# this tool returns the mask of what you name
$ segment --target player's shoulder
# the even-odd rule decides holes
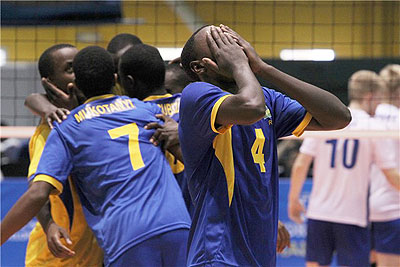
[[[181,99],[185,100],[189,98],[196,98],[198,97],[206,94],[219,93],[223,92],[223,90],[217,86],[210,83],[204,82],[193,82],[186,86],[181,95]]]

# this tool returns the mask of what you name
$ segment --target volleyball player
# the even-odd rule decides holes
[[[161,108],[162,114],[177,121],[179,120],[179,109],[181,94],[176,94],[172,95],[168,93],[164,87],[165,73],[165,67],[164,62],[157,48],[144,44],[139,44],[134,47],[127,50],[120,58],[119,71],[119,76],[122,87],[129,96],[137,98],[144,101],[150,101],[157,104]],[[163,148],[168,149],[170,146],[179,145],[178,130],[178,124],[167,124],[161,125],[157,123],[152,123],[147,126],[148,129],[158,129],[152,139],[154,144],[157,145],[161,142],[165,143]],[[184,166],[182,162],[174,157],[174,156],[166,150],[166,157],[177,180],[181,188],[188,210],[191,210],[191,201],[188,193],[186,180],[184,177]]]
[[[368,227],[368,193],[371,164],[375,163],[385,174],[389,180],[394,181],[400,178],[396,168],[393,145],[391,141],[350,138],[331,138],[327,139],[305,139],[292,169],[288,211],[290,219],[298,223],[302,221],[300,216],[304,209],[298,199],[310,165],[314,159],[313,176],[313,186],[307,210],[308,225],[307,230],[307,243],[306,260],[308,266],[329,265],[332,259],[332,255],[336,251],[338,264],[342,266],[369,266],[370,237]],[[387,90],[384,82],[375,72],[363,70],[355,73],[350,77],[348,85],[350,102],[349,106],[353,119],[347,129],[350,131],[355,130],[366,130],[381,129],[378,122],[371,118],[380,99],[380,95]]]
[[[75,186],[71,179],[67,180],[63,194],[56,196],[50,196],[49,201],[40,211],[37,216],[39,222],[31,232],[27,246],[25,264],[27,266],[101,266],[103,262],[103,255],[92,232],[86,223],[78,197]],[[74,78],[74,74],[72,68],[72,61],[78,51],[74,46],[67,44],[59,44],[51,47],[44,51],[39,60],[39,71],[44,82],[58,87],[65,92],[72,91],[67,88],[69,83],[73,82]],[[30,141],[29,148],[31,162],[29,168],[28,178],[34,175],[37,169],[42,152],[47,138],[50,132],[49,126],[42,120],[35,132]],[[60,241],[63,239],[67,242],[67,246]],[[65,106],[59,106],[60,109]]]
[[[374,165],[371,171],[371,181],[369,202],[370,212],[370,220],[372,223],[372,240],[378,266],[400,266],[400,194],[399,190],[393,187],[386,179],[382,172]],[[375,112],[375,117],[387,125],[388,130],[399,131],[400,84],[400,65],[391,64],[382,69],[379,74],[386,83],[389,90],[389,95],[378,106]],[[399,145],[398,139],[395,143],[397,170],[400,172]]]
[[[227,27],[206,26],[195,32],[186,43],[181,54],[182,66],[191,78],[197,81],[187,86],[182,93],[179,130],[181,144],[190,191],[195,207],[189,239],[188,266],[223,266],[274,266],[276,258],[276,240],[278,221],[278,174],[276,150],[277,138],[292,134],[301,135],[305,129],[335,129],[345,127],[350,122],[350,115],[347,109],[336,97],[325,91],[296,79],[279,71],[263,62],[248,43]],[[261,87],[256,78],[254,73],[273,83],[286,93],[299,100],[301,104],[273,90]]]
[[[190,77],[185,72],[180,65],[180,59],[179,61],[175,60],[175,61],[171,62],[166,66],[165,79],[165,87],[168,92],[172,94],[181,93],[183,90],[191,81]]]
[[[51,193],[62,193],[66,183],[66,176],[71,172],[78,188],[86,218],[104,252],[105,265],[110,266],[180,266],[184,265],[187,235],[190,219],[182,198],[179,198],[180,190],[160,148],[152,145],[148,140],[153,133],[142,128],[149,122],[155,121],[155,115],[161,111],[156,105],[129,98],[110,95],[115,80],[113,61],[108,52],[99,47],[88,47],[78,52],[72,65],[75,73],[75,82],[88,99],[85,104],[75,109],[66,120],[52,131],[45,147],[31,186],[28,190],[18,201],[1,223],[2,244],[16,231],[31,219]]]
[[[35,93],[28,96],[25,101],[25,106],[29,108],[35,115],[41,116],[50,128],[54,127],[52,122],[56,121],[60,123],[67,118],[70,110],[81,104],[86,100],[83,94],[81,94],[79,90],[69,92],[61,90],[52,83],[49,83],[47,79],[42,78],[42,84],[47,94],[45,95]],[[128,49],[137,44],[141,44],[143,42],[135,35],[125,33],[116,35],[112,38],[107,47],[107,51],[112,55],[115,65],[115,73],[118,73],[118,64],[120,56]],[[119,78],[113,89],[113,93],[117,95],[125,95],[119,84]]]

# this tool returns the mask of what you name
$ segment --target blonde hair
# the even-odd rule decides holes
[[[350,78],[348,82],[348,86],[349,96],[350,100],[358,99],[362,98],[365,94],[369,93],[373,93],[387,91],[388,89],[383,79],[376,73],[372,71],[366,70],[361,70],[354,73]]]
[[[400,65],[398,64],[390,64],[388,65],[387,65],[381,70],[379,74],[384,80],[387,86],[390,91],[390,93],[392,93],[397,89],[400,87]]]

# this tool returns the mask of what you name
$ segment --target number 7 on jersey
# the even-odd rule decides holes
[[[136,123],[132,123],[120,127],[109,130],[108,129],[108,133],[112,140],[123,136],[128,135],[128,145],[130,157],[130,159],[133,170],[137,170],[145,166],[142,157],[140,150],[139,143],[139,129]]]

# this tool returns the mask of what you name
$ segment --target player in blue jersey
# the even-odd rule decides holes
[[[172,95],[168,93],[164,87],[165,75],[165,67],[164,62],[157,48],[144,44],[138,44],[126,51],[120,58],[119,71],[119,75],[122,87],[128,93],[130,97],[134,97],[144,101],[150,101],[157,104],[161,108],[162,114],[173,119],[178,122],[179,118],[179,109],[181,94],[176,94]],[[155,145],[164,140],[164,148],[167,149],[171,146],[179,144],[177,123],[174,128],[172,124],[160,125],[157,123],[150,123],[147,128],[158,128],[153,137]],[[187,188],[186,178],[184,180],[184,166],[182,162],[175,158],[172,154],[167,151],[166,156],[170,164],[172,170],[181,188],[188,210],[191,210],[190,197]]]
[[[192,78],[198,81],[187,86],[182,93],[179,129],[180,140],[190,192],[195,207],[189,239],[188,266],[274,266],[276,259],[276,245],[278,222],[278,164],[276,144],[278,138],[292,134],[301,135],[304,130],[316,130],[337,129],[345,127],[351,119],[348,109],[332,94],[283,73],[262,61],[248,42],[226,26],[207,26],[196,31],[184,46],[181,57],[183,67]],[[260,86],[255,74],[272,83],[297,101],[273,90]]]
[[[154,115],[160,113],[159,106],[126,97],[115,96],[110,94],[115,79],[112,57],[101,47],[89,47],[80,51],[76,56],[73,63],[76,84],[88,99],[85,104],[73,110],[68,118],[60,125],[56,124],[54,129],[50,134],[35,174],[32,177],[32,185],[13,207],[1,223],[1,243],[3,243],[34,216],[47,200],[50,194],[58,194],[62,192],[68,175],[71,175],[76,184],[86,218],[104,252],[105,266],[183,266],[185,259],[186,243],[190,219],[182,198],[179,187],[160,148],[155,146],[148,141],[153,132],[144,129],[145,124],[156,120]]]

